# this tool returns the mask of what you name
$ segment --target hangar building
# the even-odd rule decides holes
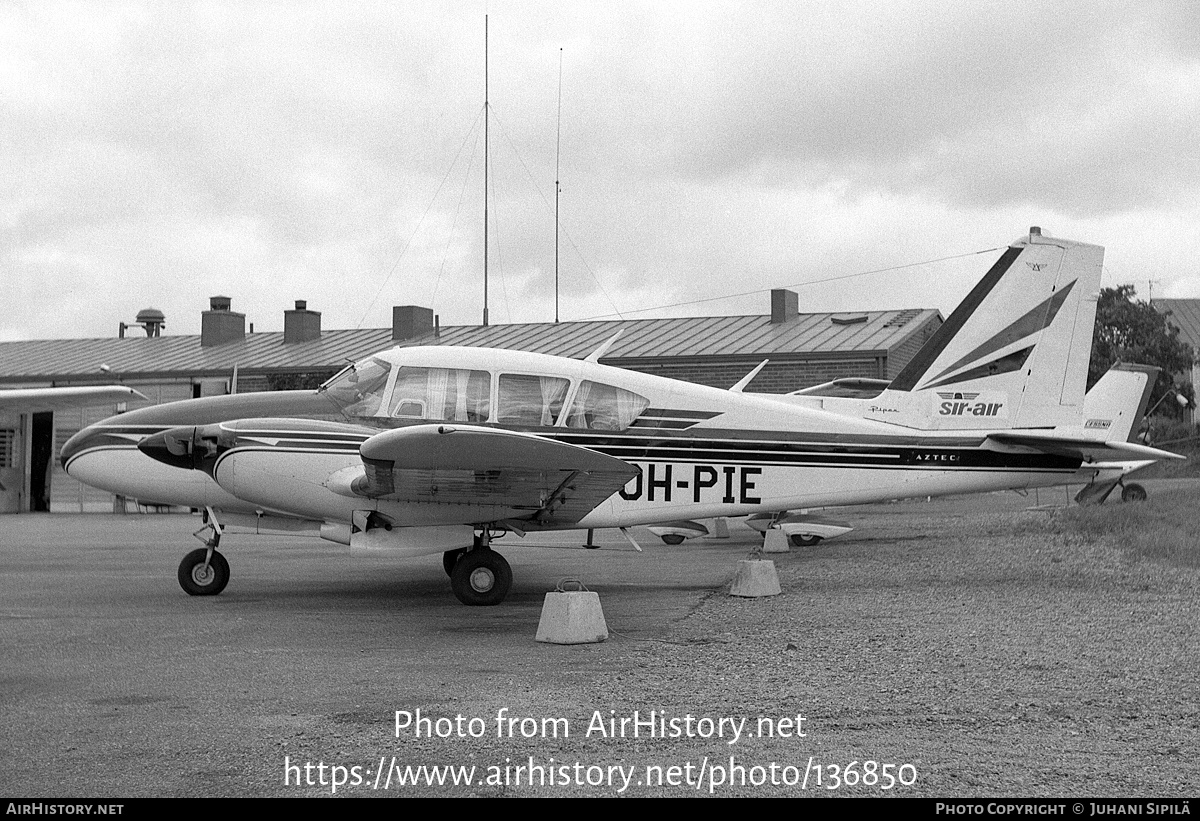
[[[456,345],[513,349],[584,358],[620,330],[621,334],[601,360],[604,364],[725,388],[733,385],[763,360],[771,360],[746,390],[767,393],[785,393],[843,377],[893,378],[944,320],[935,308],[847,313],[800,313],[796,293],[780,289],[771,293],[771,312],[760,315],[440,327],[431,309],[415,306],[394,306],[392,328],[325,331],[319,314],[300,301],[283,315],[283,330],[256,333],[226,297],[213,297],[202,315],[201,334],[173,336],[163,333],[165,317],[151,308],[141,312],[134,326],[120,325],[117,338],[0,342],[0,388],[38,387],[121,383],[138,389],[152,404],[223,393],[314,387],[347,364],[394,345]],[[124,501],[75,481],[61,470],[56,457],[61,444],[79,429],[123,409],[108,406],[65,411],[0,414],[0,513],[34,510],[87,511],[123,509]]]
[[[1200,352],[1200,299],[1153,299],[1150,305],[1166,316],[1168,323],[1178,328],[1180,332],[1180,340],[1191,346],[1195,352]],[[1193,364],[1189,375],[1191,383],[1195,388],[1200,389],[1200,357]],[[1193,407],[1191,411],[1191,422],[1194,426],[1200,422],[1200,409]]]

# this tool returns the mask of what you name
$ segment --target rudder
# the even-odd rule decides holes
[[[1103,256],[1102,247],[1044,236],[1036,227],[1028,235],[1013,243],[926,344],[865,413],[865,417],[922,429],[1046,428],[1080,423]]]

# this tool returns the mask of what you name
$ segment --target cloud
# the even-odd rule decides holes
[[[914,1],[865,4],[754,2],[503,3],[490,8],[491,196],[489,207],[493,316],[515,322],[553,317],[555,177],[561,180],[560,276],[564,316],[572,318],[765,289],[992,247],[1036,223],[1055,233],[1110,244],[1110,258],[1191,276],[1185,242],[1156,226],[1196,223],[1200,170],[1193,144],[1200,113],[1200,48],[1191,36],[1200,20],[1194,4],[1026,3],[934,4]],[[11,4],[0,12],[0,263],[21,284],[21,305],[0,321],[0,338],[107,333],[145,300],[168,312],[171,333],[195,332],[208,295],[225,292],[265,330],[276,326],[293,299],[306,298],[328,327],[388,324],[391,304],[432,302],[445,324],[477,321],[482,312],[482,177],[483,11],[458,4],[172,3]],[[810,298],[811,305],[880,298],[894,288],[902,307],[954,307],[943,263],[922,275],[893,275],[884,287],[833,286]],[[91,320],[72,321],[59,295],[92,295]],[[760,311],[764,301],[752,296],[684,311]],[[1155,237],[1155,249],[1135,248],[1134,231]],[[562,120],[557,116],[561,48]]]

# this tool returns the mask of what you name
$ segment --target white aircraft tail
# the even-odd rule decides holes
[[[1038,228],[1031,228],[1029,235],[1013,243],[925,345],[863,414],[868,418],[925,430],[1044,428],[1081,424],[1085,389],[1103,256],[1102,247],[1043,236]]]
[[[1134,441],[1137,426],[1145,413],[1151,392],[1160,369],[1156,367],[1117,362],[1086,394],[1084,402],[1083,424],[1084,434],[1111,442]]]

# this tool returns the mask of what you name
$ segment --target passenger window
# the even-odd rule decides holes
[[[561,414],[564,400],[569,386],[569,380],[557,377],[502,374],[499,378],[498,401],[498,422],[504,424],[547,427],[556,425]]]
[[[588,381],[580,384],[566,422],[567,427],[617,431],[627,429],[649,404],[649,400],[635,393],[616,387]]]
[[[486,371],[435,368],[401,367],[398,372],[392,394],[391,413],[393,417],[436,421],[487,422],[490,414],[490,373]]]

